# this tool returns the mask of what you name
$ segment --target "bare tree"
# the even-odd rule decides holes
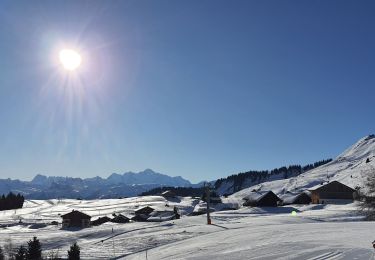
[[[7,256],[7,259],[13,259],[15,254],[16,249],[14,248],[11,238],[9,238],[5,240],[4,249],[4,255]]]
[[[363,213],[364,211],[367,220],[375,220],[375,169],[374,167],[370,167],[362,173],[362,176],[366,176],[365,190],[360,194],[361,202],[361,209]]]
[[[58,249],[49,251],[47,254],[47,259],[50,260],[56,260],[60,259],[59,254],[59,247]]]

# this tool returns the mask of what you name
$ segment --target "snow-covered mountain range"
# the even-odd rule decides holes
[[[101,198],[114,198],[126,196],[134,196],[156,187],[165,186],[175,186],[184,187],[193,185],[189,181],[179,176],[173,177],[163,174],[155,172],[151,169],[147,169],[139,173],[129,172],[122,174],[113,173],[107,178],[96,177],[83,179],[81,178],[63,177],[36,175],[32,181],[25,181],[6,179],[0,179],[0,194],[4,194],[11,191],[24,194],[27,198],[32,199],[70,198],[82,198],[86,199]]]
[[[239,184],[237,179],[226,178],[211,182],[209,183],[215,184],[218,194],[230,194],[235,192],[232,197],[243,197],[252,190],[271,190],[276,193],[281,195],[289,191],[294,192],[302,191],[331,180],[337,180],[351,187],[356,188],[365,189],[364,183],[367,177],[366,175],[369,169],[375,168],[375,135],[370,135],[361,139],[333,160],[313,169],[301,172],[299,166],[282,167],[276,174],[271,171],[264,171],[259,175],[266,175],[261,178],[251,179],[255,176],[240,178],[241,183]],[[187,187],[201,187],[204,183],[192,184],[187,180],[179,176],[173,177],[147,169],[139,173],[128,172],[121,174],[113,173],[107,178],[96,177],[90,178],[85,178],[59,177],[39,175],[35,176],[32,181],[25,181],[6,179],[0,179],[0,194],[11,192],[24,194],[28,199],[74,198],[90,199],[99,198],[113,198],[135,196],[154,188],[162,186]],[[285,168],[286,172],[281,171]]]

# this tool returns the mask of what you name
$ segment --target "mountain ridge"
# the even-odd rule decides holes
[[[370,166],[375,168],[375,135],[369,135],[362,138],[344,151],[333,160],[325,160],[304,166],[296,165],[286,166],[270,171],[250,171],[229,176],[208,182],[215,186],[218,193],[222,195],[236,193],[240,194],[249,190],[263,190],[268,189],[280,193],[292,190],[296,191],[308,188],[331,179],[335,179],[353,187],[364,187],[362,173]],[[10,191],[23,194],[26,198],[31,199],[74,198],[90,199],[103,198],[113,198],[135,196],[154,188],[161,187],[202,187],[203,183],[193,184],[180,176],[170,176],[155,172],[149,168],[137,173],[127,172],[122,174],[112,173],[106,179],[98,176],[84,179],[72,177],[50,176],[38,174],[30,181],[26,181],[6,179],[0,179],[0,194],[4,194]]]
[[[135,196],[143,192],[156,187],[165,186],[176,186],[183,187],[192,186],[191,182],[179,176],[172,177],[165,174],[158,173],[150,169],[145,170],[137,173],[131,172],[126,172],[122,174],[113,173],[105,179],[99,176],[88,178],[67,177],[57,176],[49,176],[38,174],[30,181],[26,181],[7,179],[0,179],[0,194],[4,194],[11,191],[21,193],[26,197],[30,199],[74,198],[83,198],[87,199],[102,198],[112,198],[128,196]]]

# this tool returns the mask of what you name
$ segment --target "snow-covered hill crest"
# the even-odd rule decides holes
[[[365,192],[365,182],[368,176],[368,172],[375,167],[375,135],[370,135],[361,139],[346,150],[331,162],[291,178],[266,182],[249,187],[231,195],[231,198],[241,199],[254,190],[271,190],[275,193],[280,195],[288,192],[297,192],[306,190],[326,182],[335,180],[340,182],[353,188],[358,188]]]

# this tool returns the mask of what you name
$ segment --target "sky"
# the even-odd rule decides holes
[[[243,171],[270,169],[292,164],[307,164],[318,160],[335,157],[361,137],[375,132],[374,110],[375,84],[375,1],[299,1],[198,0],[186,1],[143,0],[121,1],[0,1],[0,178],[31,180],[36,174],[79,177],[108,176],[114,172],[140,171],[148,168],[173,176],[181,176],[193,182],[216,179]],[[82,63],[77,70],[69,72],[63,69],[58,59],[59,51],[65,48],[75,49],[82,57]]]

